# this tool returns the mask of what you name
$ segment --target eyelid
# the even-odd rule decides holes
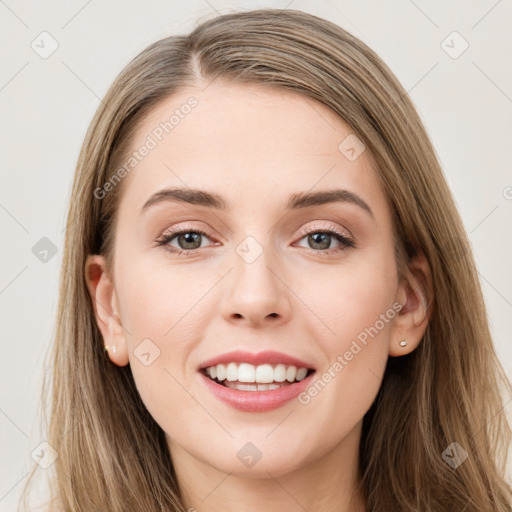
[[[325,226],[324,224],[320,225],[318,223],[322,221],[316,221],[311,224],[307,224],[299,229],[297,236],[304,236],[317,231],[319,232],[327,230],[332,230],[343,236],[352,240],[355,240],[351,232],[345,228],[341,228],[334,224],[330,221],[323,221],[324,222],[331,222]]]
[[[198,222],[196,221],[186,221],[170,228],[165,229],[157,239],[161,239],[173,234],[178,233],[185,231],[196,231],[205,234],[209,237],[213,237],[212,232],[209,228],[203,226],[199,227],[195,224],[189,222]]]

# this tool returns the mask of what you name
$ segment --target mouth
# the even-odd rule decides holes
[[[287,354],[270,350],[257,353],[241,350],[236,350],[221,355],[202,363],[197,369],[202,385],[220,401],[235,409],[245,412],[260,413],[271,411],[292,401],[311,384],[316,370],[312,364]]]
[[[246,362],[230,362],[226,364],[219,364],[206,367],[199,370],[203,375],[212,381],[222,386],[241,391],[255,392],[258,391],[270,391],[290,386],[305,379],[315,372],[314,368],[308,368],[301,366],[282,364],[271,364],[267,363],[258,365],[254,365]]]

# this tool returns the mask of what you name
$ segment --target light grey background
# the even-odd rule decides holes
[[[58,278],[68,197],[79,149],[91,118],[107,88],[127,62],[150,43],[167,35],[188,32],[198,21],[233,10],[272,7],[303,10],[331,20],[358,36],[382,57],[410,93],[432,139],[469,234],[475,254],[498,354],[508,374],[512,379],[512,179],[510,149],[512,140],[512,73],[509,61],[512,47],[512,4],[511,0],[459,1],[394,0],[300,1],[245,1],[197,0],[185,2],[157,0],[134,2],[86,0],[33,2],[18,0],[0,0],[0,45],[3,54],[0,68],[1,172],[0,205],[1,247],[0,284],[1,341],[0,376],[0,511],[15,511],[18,495],[32,462],[31,454],[45,438],[38,429],[38,408],[44,357],[51,338],[58,297]],[[43,263],[31,249],[45,236],[56,246],[56,254]],[[59,46],[47,59],[39,55],[50,50],[53,39]],[[507,401],[506,411],[511,417],[512,401]]]

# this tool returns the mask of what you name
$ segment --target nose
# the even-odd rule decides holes
[[[226,321],[239,325],[244,324],[253,327],[262,327],[266,325],[279,326],[289,321],[291,310],[290,298],[291,292],[286,283],[287,279],[285,274],[276,260],[268,258],[268,251],[264,250],[255,261],[249,262],[235,254],[234,269],[230,273],[228,288],[222,309],[222,314]]]

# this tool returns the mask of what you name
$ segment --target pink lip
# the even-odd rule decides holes
[[[244,362],[255,365],[266,364],[279,364],[292,365],[300,368],[315,369],[311,364],[291,356],[274,351],[265,351],[254,354],[246,351],[236,350],[219,356],[209,360],[201,364],[198,369],[199,370],[219,364],[234,362],[240,363]],[[250,392],[254,394],[258,392]]]
[[[265,391],[244,391],[230,388],[219,384],[200,372],[199,373],[201,381],[218,399],[236,409],[241,411],[250,412],[266,412],[278,408],[296,397],[310,385],[315,372],[313,372],[301,381],[277,389]]]

